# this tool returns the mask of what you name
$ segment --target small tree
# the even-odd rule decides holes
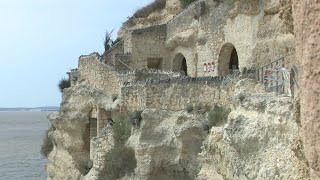
[[[107,31],[106,30],[104,44],[105,51],[108,51],[112,46],[112,42],[113,42],[111,38],[111,35],[113,31],[110,32],[110,33]]]
[[[63,92],[63,89],[68,88],[71,86],[70,81],[70,80],[65,78],[61,78],[61,79],[58,84],[58,87],[61,93]]]

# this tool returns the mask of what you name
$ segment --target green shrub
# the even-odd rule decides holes
[[[135,111],[131,113],[130,112],[129,118],[130,119],[128,119],[130,123],[134,126],[138,126],[139,128],[140,124],[140,123],[142,119],[142,115],[141,117],[142,111],[139,111],[137,110]]]
[[[55,128],[51,127],[44,133],[43,142],[43,143],[41,147],[40,152],[43,157],[47,158],[50,153],[53,149],[53,145],[54,147],[53,143],[48,134],[50,134],[48,133],[54,131],[54,129]]]
[[[197,0],[180,0],[182,7],[184,8],[193,2]]]
[[[227,120],[228,116],[230,112],[230,110],[223,107],[222,107],[215,105],[214,109],[209,112],[208,114],[209,128],[211,128],[211,127],[219,125]]]
[[[238,97],[239,97],[240,102],[243,103],[246,97],[245,94],[241,93]]]
[[[210,110],[210,107],[208,105],[196,104],[193,109],[194,111],[198,113],[203,113],[201,114],[205,113]]]
[[[111,38],[112,30],[111,32],[107,31],[106,31],[105,35],[104,46],[105,51],[108,51],[112,46],[112,42],[113,42]]]
[[[80,172],[85,175],[86,173],[87,175],[93,166],[93,164],[92,160],[87,160],[89,161],[81,161],[79,165],[78,163],[77,170],[78,168]]]
[[[267,108],[267,104],[266,100],[263,101],[258,103],[257,106],[257,110],[260,112],[265,112],[266,108]]]
[[[165,8],[166,4],[166,0],[155,0],[155,1],[144,7],[136,11],[133,16],[135,18],[145,18],[147,17],[152,13],[156,11],[159,11]]]
[[[126,174],[133,173],[135,168],[137,167],[137,162],[135,157],[135,153],[133,149],[125,146],[125,143],[128,139],[131,133],[131,126],[127,120],[127,116],[122,114],[115,118],[115,122],[112,127],[115,146],[105,155],[105,159],[103,168],[99,174],[99,179],[108,179],[112,180],[114,179],[118,179],[122,177]]]
[[[123,145],[117,145],[107,153],[105,157],[104,166],[99,175],[99,179],[108,179],[112,180],[122,178],[125,174],[129,174],[134,172],[134,170],[137,166],[137,161],[135,157],[135,153],[133,149],[128,147],[126,147]]]
[[[131,134],[131,126],[129,122],[127,120],[127,116],[125,115],[120,115],[116,117],[115,116],[114,122],[115,122],[112,127],[113,132],[113,136],[115,144],[124,144],[130,136]]]
[[[194,109],[193,105],[192,104],[188,104],[185,108],[185,110],[189,113],[193,111]]]
[[[71,86],[69,79],[63,78],[62,77],[58,84],[58,87],[61,93],[63,92],[63,89],[68,88]]]
[[[112,95],[112,99],[113,103],[117,98],[118,100],[118,94],[114,94]]]

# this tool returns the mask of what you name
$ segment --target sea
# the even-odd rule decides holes
[[[0,112],[0,180],[42,180],[46,179],[46,174],[45,167],[47,160],[41,156],[40,149],[45,131],[50,127],[48,119],[46,117],[49,112],[39,112],[41,111],[33,112]]]

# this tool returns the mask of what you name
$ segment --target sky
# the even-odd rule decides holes
[[[103,53],[103,43],[106,30],[110,31],[114,29],[112,36],[116,39],[116,34],[123,22],[138,9],[151,2],[153,0],[43,0],[0,0],[0,107],[28,107],[51,106],[59,106],[61,99],[61,94],[56,86],[62,77],[67,77],[66,72],[73,68],[76,68],[79,56],[89,54],[95,52]]]

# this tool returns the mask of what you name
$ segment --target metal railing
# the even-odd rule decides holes
[[[276,92],[280,94],[286,94],[286,95],[294,97],[294,95],[296,87],[299,88],[298,75],[298,67],[294,64],[290,71],[290,72],[286,69],[284,67],[285,56],[272,62],[257,69],[256,76],[257,81],[264,85],[265,91],[270,92]]]
[[[284,87],[283,89],[284,81],[283,74],[281,73],[280,68],[282,68],[284,63],[284,57],[281,58],[276,60],[268,64],[257,69],[257,81],[263,84],[264,84],[265,90],[269,92],[273,92],[284,93]]]

